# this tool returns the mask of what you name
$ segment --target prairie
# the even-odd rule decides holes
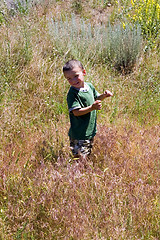
[[[92,239],[115,240],[138,240],[143,239],[156,240],[160,239],[160,110],[160,55],[159,46],[160,6],[157,0],[143,1],[108,1],[80,0],[56,1],[52,0],[40,1],[18,1],[13,8],[8,9],[4,1],[0,5],[0,134],[0,239],[5,240],[40,240],[45,239],[88,240]],[[62,73],[62,68],[65,62],[72,58],[78,58],[84,65],[87,73],[86,80],[92,82],[100,93],[109,88],[114,94],[113,98],[104,100],[102,110],[97,112],[97,123],[98,131],[94,141],[93,151],[90,157],[76,162],[70,152],[68,135],[69,119],[66,98],[69,86]]]

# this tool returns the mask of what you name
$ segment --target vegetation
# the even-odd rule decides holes
[[[0,4],[0,109],[0,239],[5,240],[34,240],[45,239],[88,240],[92,239],[125,240],[141,239],[156,240],[160,239],[160,191],[159,187],[160,165],[160,140],[159,136],[160,128],[160,115],[159,108],[160,104],[159,37],[159,1],[132,1],[128,0],[112,1],[75,0],[65,1],[61,0],[35,1],[19,1],[12,8],[6,7],[5,2]],[[95,138],[93,151],[89,159],[82,159],[78,162],[74,161],[69,148],[68,133],[69,123],[66,96],[69,86],[62,74],[62,65],[71,58],[77,58],[83,62],[87,73],[86,77],[87,81],[91,81],[99,92],[108,89],[114,92],[114,98],[104,100],[102,110],[98,112],[98,132]],[[151,17],[154,28],[145,21]],[[141,14],[148,13],[141,21]],[[141,3],[152,4],[147,12],[148,5]]]
[[[82,19],[78,22],[75,15],[72,14],[71,19],[66,18],[65,20],[60,21],[56,19],[49,23],[49,28],[53,43],[57,50],[62,54],[68,57],[72,58],[79,59],[86,62],[90,61],[94,64],[99,62],[102,63],[106,62],[110,65],[112,65],[116,68],[125,72],[131,70],[135,63],[140,53],[142,40],[141,37],[141,30],[140,26],[133,26],[128,24],[124,27],[119,24],[113,27],[112,26],[98,25],[92,27],[92,24],[87,22]]]

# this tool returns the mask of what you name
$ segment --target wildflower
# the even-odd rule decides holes
[[[133,7],[135,1],[133,0],[131,0],[131,3]]]
[[[137,1],[135,0],[131,0],[132,10],[134,14],[130,16],[130,14],[126,15],[134,22],[139,22],[140,26],[141,24],[143,34],[147,36],[149,34],[147,33],[152,33],[154,37],[155,36],[156,36],[158,31],[159,31],[158,25],[160,25],[160,5],[158,1],[159,0],[141,0]],[[149,37],[151,37],[150,35]]]

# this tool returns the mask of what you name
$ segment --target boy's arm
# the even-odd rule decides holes
[[[101,100],[101,101],[108,97],[113,96],[113,94],[108,90],[107,89],[104,93],[97,97],[97,100]]]
[[[76,116],[81,116],[86,114],[94,110],[100,110],[101,108],[101,101],[100,100],[96,100],[92,105],[82,108],[73,110],[72,111],[75,117]]]
[[[86,114],[94,110],[100,110],[102,106],[101,103],[101,101],[108,97],[113,96],[113,94],[108,90],[106,90],[103,94],[99,95],[96,100],[93,104],[84,108],[76,109],[72,111],[75,117],[76,116],[81,116]]]

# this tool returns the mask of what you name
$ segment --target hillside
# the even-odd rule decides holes
[[[118,1],[88,0],[51,0],[18,1],[12,8],[6,6],[5,1],[0,3],[0,143],[0,239],[5,240],[21,239],[44,240],[58,239],[75,240],[105,239],[112,240],[131,240],[135,239],[156,240],[160,238],[160,133],[160,68],[160,30],[160,5],[157,0],[141,1],[122,0]],[[75,161],[70,151],[68,138],[69,120],[66,98],[69,86],[61,71],[65,62],[71,58],[76,58],[83,62],[86,70],[86,80],[92,83],[101,94],[106,88],[113,92],[114,96],[103,101],[102,110],[97,111],[97,122],[98,132],[94,140],[93,152],[89,158]]]

